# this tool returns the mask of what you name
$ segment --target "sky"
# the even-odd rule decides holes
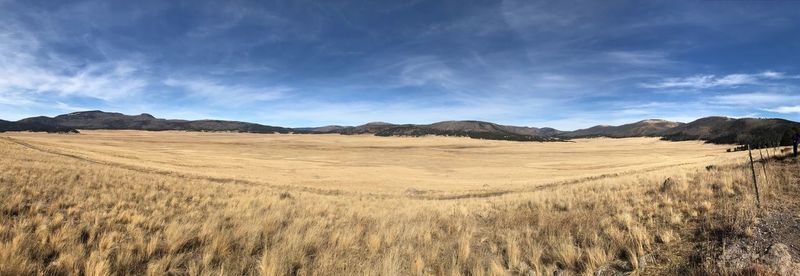
[[[653,118],[686,122],[712,115],[735,117],[776,117],[800,121],[800,0],[758,1],[472,1],[466,0],[408,1],[160,1],[74,1],[0,0],[0,119],[14,120],[41,115],[50,116],[84,110],[102,110],[132,114],[149,113],[161,118],[238,120],[290,127],[337,125],[357,125],[373,121],[400,123],[429,123],[446,120],[481,120],[505,124],[574,130],[600,124],[615,125]]]

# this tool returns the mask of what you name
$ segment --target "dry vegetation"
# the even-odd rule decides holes
[[[648,139],[597,139],[568,143],[525,143],[444,138],[401,138],[220,134],[124,132],[91,132],[79,135],[13,134],[0,140],[0,275],[140,274],[239,275],[359,275],[499,275],[535,272],[549,274],[558,271],[585,275],[598,271],[664,271],[654,252],[669,251],[699,224],[709,237],[720,232],[746,235],[754,222],[752,189],[749,172],[739,165],[744,161],[742,153],[725,153],[723,147],[691,142],[672,143]],[[773,187],[790,181],[770,173],[770,186],[761,187],[767,201]]]
[[[328,135],[273,135],[253,134],[119,131],[83,131],[81,135],[45,135],[33,133],[12,133],[15,138],[45,149],[110,164],[169,173],[176,175],[206,178],[233,179],[242,182],[325,190],[351,194],[375,194],[394,195],[410,191],[459,195],[477,191],[516,191],[559,182],[607,174],[641,172],[684,164],[703,165],[743,157],[740,153],[726,154],[724,146],[705,144],[696,141],[667,143],[654,138],[607,139],[584,139],[569,143],[521,143],[463,138],[435,137],[418,138]]]

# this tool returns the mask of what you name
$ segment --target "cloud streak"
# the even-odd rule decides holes
[[[129,97],[142,91],[148,85],[142,74],[147,70],[139,62],[127,60],[109,60],[93,62],[86,60],[77,62],[49,49],[40,38],[20,24],[9,20],[4,20],[4,27],[0,27],[0,84],[0,96],[8,97],[12,95],[17,99],[16,103],[12,102],[4,103],[8,105],[25,105],[35,102],[44,97],[55,96],[60,98],[71,97],[88,97],[108,101]]]
[[[795,105],[793,106],[781,106],[774,108],[768,109],[764,109],[771,112],[786,114],[792,114],[792,113],[796,114],[800,113],[800,105]]]
[[[216,104],[223,104],[242,105],[276,100],[286,96],[292,89],[284,86],[270,87],[253,87],[245,85],[227,85],[219,82],[206,79],[180,78],[167,78],[163,83],[167,86],[181,89],[188,97],[211,101]]]
[[[169,78],[164,81],[164,85],[180,89],[189,97],[202,99],[207,101],[211,104],[217,104],[242,105],[270,101],[285,97],[287,93],[292,91],[292,89],[284,86],[270,87],[253,87],[245,85],[228,85],[218,82],[205,79],[181,78]]]
[[[722,95],[713,97],[713,102],[726,105],[744,105],[753,106],[770,105],[781,104],[800,101],[800,95],[792,94],[771,93],[760,92],[756,93],[742,93]]]
[[[732,74],[720,76],[712,75],[698,75],[680,78],[668,78],[652,83],[642,83],[641,87],[658,89],[673,88],[685,88],[698,89],[722,87],[765,84],[768,81],[787,80],[800,78],[800,76],[789,76],[782,72],[767,71],[754,74]]]

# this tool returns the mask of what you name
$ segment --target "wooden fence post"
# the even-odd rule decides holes
[[[756,189],[756,207],[761,208],[761,195],[758,194],[758,178],[756,178],[756,168],[754,164],[753,166],[753,152],[750,148],[750,144],[747,144],[747,152],[750,156],[750,170],[753,174],[753,185]]]
[[[769,185],[770,180],[769,182],[768,174],[766,168],[766,163],[767,161],[765,160],[762,152],[760,148],[759,150],[759,153],[761,161],[760,162],[762,166],[763,171],[765,176],[765,184]]]
[[[748,143],[747,147],[749,155],[750,163],[751,170],[753,178],[755,190],[757,203],[757,207],[760,208],[760,197],[758,188],[757,179],[754,166],[751,147]]]

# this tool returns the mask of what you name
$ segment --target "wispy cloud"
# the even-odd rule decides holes
[[[17,105],[23,105],[46,96],[67,97],[75,96],[80,97],[88,97],[108,101],[128,97],[140,92],[148,84],[143,75],[146,69],[142,64],[134,60],[73,61],[50,49],[31,31],[11,20],[3,20],[4,26],[0,28],[0,77],[0,96],[32,99],[28,101],[17,101]],[[11,105],[16,103],[5,103]]]
[[[666,78],[656,82],[650,83],[645,83],[641,84],[642,87],[659,89],[668,88],[691,88],[696,89],[720,87],[726,87],[748,85],[762,84],[766,81],[777,80],[798,79],[800,76],[791,76],[781,72],[765,71],[765,72],[753,74],[732,74],[720,76],[714,75],[697,75],[688,77],[676,78]]]
[[[771,93],[761,92],[757,92],[755,93],[744,93],[721,95],[713,97],[712,102],[720,104],[731,105],[746,105],[750,106],[769,105],[800,101],[800,95],[790,94]]]
[[[187,96],[207,100],[211,100],[215,103],[219,103],[239,105],[275,100],[283,97],[293,89],[284,86],[268,87],[255,87],[237,84],[229,85],[219,82],[206,79],[192,78],[168,78],[162,83],[167,86],[181,89]]]
[[[0,105],[15,106],[20,106],[20,107],[37,105],[35,101],[25,95],[24,94],[12,91],[4,91],[0,90]]]
[[[677,63],[673,60],[672,60],[667,53],[660,51],[610,51],[605,54],[605,60],[609,63],[613,63],[624,64],[634,66],[663,66]]]
[[[780,106],[775,108],[765,109],[766,110],[771,112],[787,114],[794,113],[800,113],[800,105],[797,105],[793,106]]]
[[[201,38],[224,34],[228,31],[242,24],[251,24],[268,28],[287,24],[286,20],[277,15],[272,12],[256,6],[245,3],[212,3],[206,3],[201,5],[203,11],[208,13],[208,19],[203,24],[199,24],[186,33],[187,36]],[[267,37],[269,37],[274,40],[280,39],[274,33]]]

